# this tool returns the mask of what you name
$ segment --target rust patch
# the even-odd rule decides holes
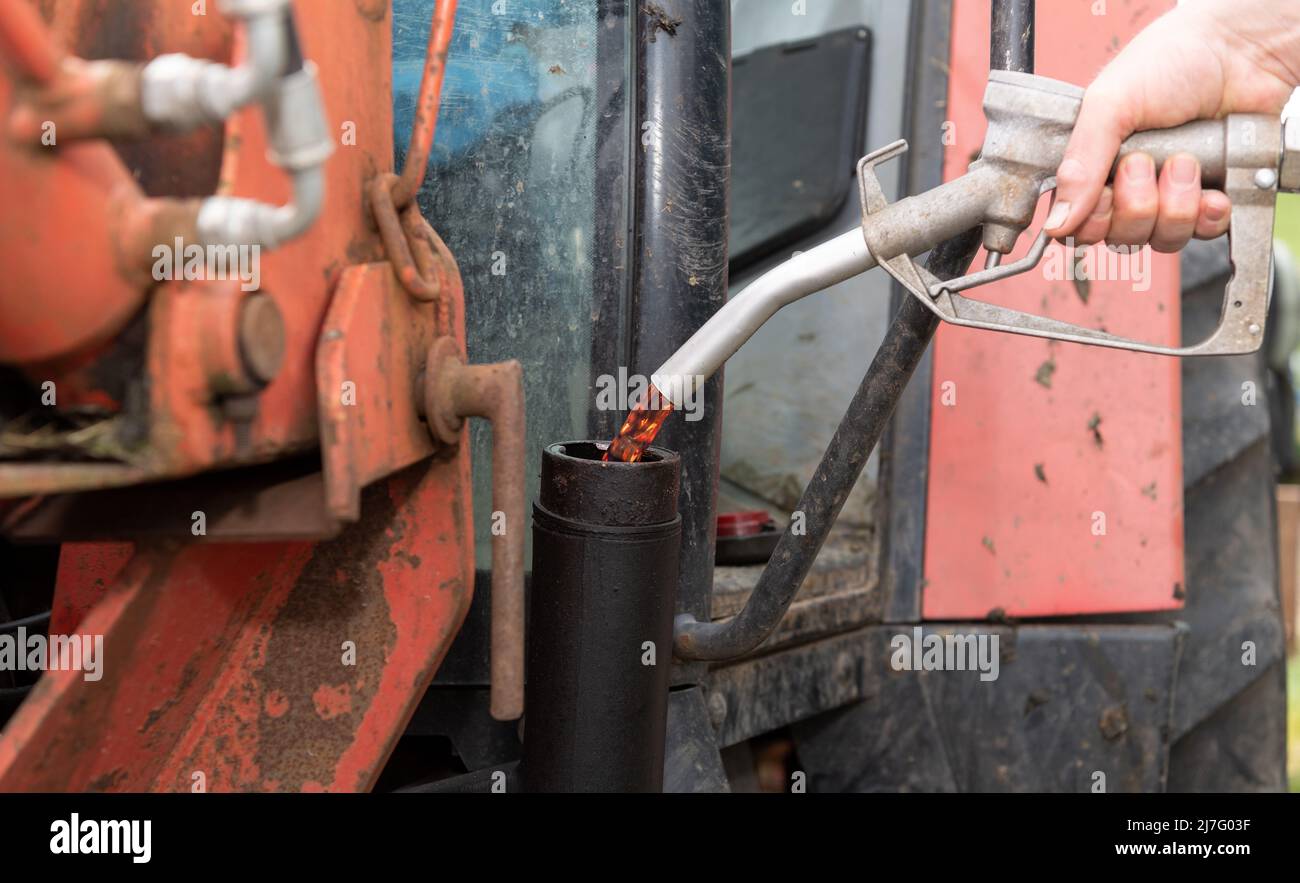
[[[377,23],[383,21],[388,11],[388,0],[354,0],[354,4],[359,14],[364,18],[369,21]]]
[[[1128,723],[1126,705],[1120,704],[1104,709],[1099,720],[1099,728],[1103,736],[1110,741],[1114,741],[1123,735],[1128,730]]]
[[[1038,707],[1048,703],[1051,697],[1049,692],[1043,689],[1039,689],[1030,692],[1027,696],[1023,714],[1027,716]]]
[[[1048,389],[1052,388],[1052,377],[1056,369],[1054,358],[1050,357],[1040,365],[1035,374],[1035,382]]]
[[[273,780],[279,790],[297,791],[329,788],[342,755],[349,748],[377,690],[397,635],[384,594],[380,565],[393,557],[392,547],[402,540],[407,529],[388,493],[387,482],[380,482],[363,491],[362,508],[367,516],[333,540],[318,544],[275,620],[265,649],[265,665],[253,674],[266,698],[259,716],[256,761],[263,785]],[[355,665],[344,664],[344,642],[355,644]]]
[[[1000,607],[995,607],[986,614],[986,621],[1007,625],[1013,625],[1017,622],[1013,617],[1009,616],[1004,608]]]
[[[1077,295],[1084,305],[1088,304],[1091,291],[1091,281],[1087,274],[1086,257],[1088,253],[1088,247],[1082,246],[1075,249],[1074,260],[1074,286]]]
[[[1094,442],[1097,448],[1103,448],[1104,444],[1104,439],[1099,428],[1102,422],[1101,414],[1095,412],[1090,419],[1087,425],[1088,430],[1092,433]]]
[[[99,793],[117,791],[119,785],[128,779],[128,774],[120,768],[114,768],[95,778],[87,786],[87,791]]]
[[[144,734],[151,728],[173,707],[179,702],[181,696],[185,695],[193,684],[197,676],[197,672],[194,660],[190,659],[183,668],[179,684],[174,695],[168,698],[149,712],[139,729],[140,734]]]
[[[683,19],[672,17],[669,13],[656,3],[648,3],[643,7],[643,11],[650,19],[650,28],[648,42],[656,42],[658,32],[662,31],[670,37],[676,37],[678,28],[683,24]]]

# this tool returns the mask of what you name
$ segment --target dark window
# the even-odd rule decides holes
[[[815,232],[833,220],[850,194],[855,164],[861,154],[868,85],[869,31],[856,27],[827,34],[817,39],[764,48],[733,59],[732,105],[733,171],[730,217],[730,264],[732,273]]]

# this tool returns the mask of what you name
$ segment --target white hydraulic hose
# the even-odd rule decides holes
[[[236,245],[253,245],[273,249],[305,232],[320,213],[324,195],[324,175],[321,166],[311,166],[293,174],[293,198],[287,205],[279,206],[246,198],[215,196],[204,199],[200,208],[197,223],[199,235],[205,244]]]
[[[325,182],[322,165],[333,149],[314,66],[310,61],[292,71],[290,45],[294,41],[288,0],[221,0],[222,11],[243,23],[248,47],[244,62],[234,67],[178,54],[161,55],[144,66],[141,82],[141,105],[147,121],[160,128],[184,131],[203,125],[222,123],[237,110],[256,102],[264,107],[272,161],[292,175],[293,197],[289,204],[278,206],[247,198],[214,196],[202,200],[197,219],[199,237],[205,245],[258,246],[272,249],[306,232],[323,208]]]
[[[168,54],[157,57],[144,66],[141,81],[141,106],[146,119],[159,128],[182,131],[222,122],[238,109],[264,99],[288,65],[287,0],[227,0],[222,9],[244,22],[249,50],[243,63],[234,67],[181,54]]]
[[[323,164],[335,147],[325,117],[314,64],[307,60],[302,68],[277,81],[264,100],[272,161],[292,175],[294,192],[290,204],[279,206],[239,197],[215,196],[204,199],[198,215],[198,231],[205,244],[256,245],[272,249],[302,234],[314,221],[322,209],[325,190]]]

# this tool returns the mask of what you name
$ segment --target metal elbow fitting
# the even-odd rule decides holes
[[[277,81],[263,102],[270,142],[268,160],[292,174],[295,194],[288,205],[278,206],[243,198],[216,196],[204,199],[198,215],[198,233],[205,244],[255,245],[273,248],[302,234],[319,216],[324,201],[324,177],[322,165],[335,148],[324,113],[315,64],[307,60],[301,69]]]
[[[285,70],[288,60],[287,0],[223,0],[221,7],[224,13],[245,22],[248,40],[248,55],[243,64],[233,67],[180,54],[163,54],[145,65],[141,75],[140,100],[143,113],[151,124],[160,128],[183,131],[224,121],[235,110],[264,98]]]

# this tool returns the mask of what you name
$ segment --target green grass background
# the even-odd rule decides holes
[[[1300,654],[1295,654],[1289,660],[1287,673],[1288,689],[1288,766],[1291,792],[1300,793]],[[1300,257],[1300,195],[1284,195],[1279,197],[1276,218],[1275,236],[1286,242],[1294,254]]]
[[[1287,674],[1288,694],[1288,769],[1290,776],[1290,792],[1300,793],[1300,654],[1293,654],[1289,661]]]
[[[1283,241],[1300,257],[1300,194],[1284,194],[1279,196],[1277,207],[1275,236]]]

